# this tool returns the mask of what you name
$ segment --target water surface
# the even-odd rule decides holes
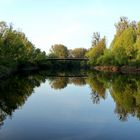
[[[46,72],[40,72],[33,74],[17,75],[5,80],[1,80],[0,89],[0,140],[32,140],[30,139],[38,140],[84,140],[103,139],[107,140],[130,139],[139,139],[140,121],[140,79],[138,75],[128,75],[92,72],[84,73],[78,75],[61,73],[56,75],[49,74]]]

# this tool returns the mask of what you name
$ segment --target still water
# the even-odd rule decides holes
[[[62,73],[56,76],[55,75],[51,76],[44,72],[38,72],[40,73],[21,75],[17,75],[5,80],[1,80],[0,87],[0,140],[97,140],[117,140],[119,139],[136,140],[140,139],[140,75],[128,75],[91,72],[78,75],[78,76],[72,74],[68,75]]]

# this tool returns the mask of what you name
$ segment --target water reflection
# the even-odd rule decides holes
[[[82,72],[76,76],[78,74],[70,73],[57,73],[57,77],[50,75],[48,77],[48,72],[44,71],[41,72],[38,72],[33,74],[17,75],[5,80],[1,80],[0,89],[0,126],[2,126],[4,121],[8,115],[9,116],[12,117],[12,113],[17,109],[23,105],[28,98],[34,91],[34,87],[39,87],[41,83],[43,83],[47,80],[49,81],[51,88],[58,90],[59,89],[64,89],[69,84],[73,84],[77,86],[80,86],[89,85],[91,91],[91,95],[92,101],[95,104],[100,103],[102,98],[103,100],[107,99],[107,92],[108,90],[110,94],[114,101],[116,105],[114,111],[117,115],[120,121],[127,121],[129,115],[135,116],[136,117],[140,119],[140,80],[139,76],[135,75],[131,76],[127,75],[115,74],[106,73],[90,72]]]
[[[66,77],[58,77],[54,78],[50,78],[49,81],[50,79],[50,84],[52,88],[57,89],[62,89],[66,87],[68,83],[68,78]]]
[[[41,74],[37,73],[39,74],[29,75],[24,76],[20,75],[14,76],[10,78],[5,80],[5,79],[0,81],[1,85],[0,83],[0,126],[3,125],[3,122],[6,118],[8,116],[12,117],[12,113],[17,109],[23,105],[30,95],[34,92],[34,88],[40,86],[40,83],[45,82],[45,76]]]
[[[113,80],[110,90],[111,95],[114,100],[114,101],[116,104],[115,112],[118,114],[119,119],[123,121],[127,120],[127,119],[129,115],[130,114],[139,118],[140,120],[140,79],[138,78],[132,78],[127,77],[127,78],[119,76],[118,78]]]

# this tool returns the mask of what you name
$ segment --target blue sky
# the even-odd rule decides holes
[[[80,47],[90,48],[91,44],[92,36],[93,32],[100,32],[102,36],[106,35],[108,44],[110,43],[113,37],[115,32],[114,23],[118,21],[120,16],[127,16],[130,20],[134,20],[139,21],[140,19],[140,0],[0,0],[0,20],[10,23],[12,22],[15,28],[20,28],[32,42],[37,47],[48,52],[51,46],[51,45],[60,43],[66,45],[70,49]]]

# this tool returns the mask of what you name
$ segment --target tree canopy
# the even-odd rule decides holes
[[[116,30],[116,34],[115,32],[114,38],[109,48],[106,48],[105,38],[100,39],[100,34],[97,32],[94,33],[93,36],[92,46],[87,53],[87,55],[86,55],[90,60],[89,62],[93,65],[116,65],[120,66],[125,65],[140,65],[140,61],[139,63],[140,57],[140,22],[133,21],[129,21],[128,18],[124,17],[120,17],[120,20],[115,24]],[[98,47],[101,46],[103,47]]]
[[[91,49],[86,53],[86,56],[89,58],[90,64],[97,65],[98,63],[98,58],[102,56],[103,55],[106,48],[106,41],[105,37],[101,38],[100,37],[99,33],[94,33],[93,36],[93,40]]]
[[[14,69],[20,67],[25,64],[36,64],[41,61],[41,60],[46,59],[46,53],[41,51],[40,49],[35,48],[35,47],[28,39],[23,32],[19,31],[20,30],[15,30],[12,25],[13,24],[8,25],[6,22],[2,21],[1,23],[0,21],[0,70],[1,68],[0,75],[3,71],[5,74],[6,70],[8,72],[14,68]]]
[[[56,45],[52,45],[50,52],[51,52],[51,56],[59,58],[67,58],[68,56],[68,51],[67,47],[62,44],[54,44]]]
[[[70,51],[70,56],[74,58],[84,58],[87,51],[85,48],[76,48]]]

